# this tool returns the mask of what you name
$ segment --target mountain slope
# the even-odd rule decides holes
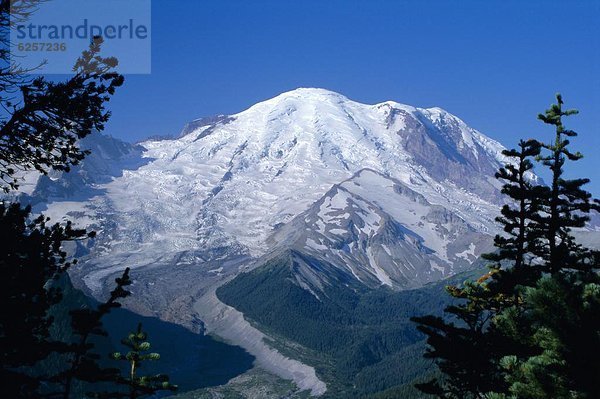
[[[243,312],[246,318],[273,337],[273,345],[281,351],[302,360],[315,367],[319,376],[327,383],[326,398],[354,398],[410,383],[416,378],[433,371],[432,362],[422,358],[424,347],[424,338],[416,329],[409,317],[422,314],[441,314],[444,307],[449,304],[450,297],[444,294],[446,284],[455,284],[473,276],[466,274],[427,285],[418,289],[394,292],[384,287],[377,289],[366,289],[364,285],[337,276],[337,283],[325,287],[318,298],[296,283],[297,268],[315,261],[311,257],[289,250],[272,257],[261,266],[240,275],[217,290],[218,297],[225,303]],[[485,271],[478,271],[472,274],[478,276]]]
[[[415,314],[440,313],[448,297],[442,293],[448,277],[474,268],[480,254],[487,251],[498,228],[494,221],[503,199],[494,173],[506,160],[501,154],[504,147],[440,108],[422,109],[389,101],[373,105],[362,104],[324,89],[297,89],[259,103],[238,114],[198,119],[187,124],[178,138],[156,138],[134,145],[95,133],[79,143],[93,152],[69,173],[53,173],[45,177],[26,174],[20,199],[56,221],[67,219],[98,233],[95,239],[75,243],[69,248],[81,262],[70,271],[74,284],[99,299],[105,296],[114,278],[126,267],[132,268],[132,296],[126,305],[128,310],[149,317],[144,323],[153,326],[153,317],[182,326],[168,331],[166,345],[177,333],[182,342],[195,342],[197,332],[213,334],[248,351],[216,344],[205,336],[199,348],[208,363],[224,365],[214,378],[218,384],[238,375],[242,386],[254,384],[256,374],[272,373],[295,384],[296,390],[267,375],[258,379],[298,396],[358,397],[386,389],[413,395],[411,383],[431,366],[422,360],[422,339],[408,319]],[[168,361],[186,377],[181,387],[197,388],[196,365],[185,351],[179,351]],[[591,244],[599,242],[589,229],[577,233]],[[221,349],[240,367],[227,368]],[[245,373],[251,362],[262,370]],[[118,317],[114,328],[126,328]]]
[[[106,178],[93,178],[99,169],[86,160],[79,171],[75,182],[46,184],[51,190],[38,183],[37,192],[46,192],[47,203],[38,209],[59,220],[67,212],[81,224],[101,232],[90,251],[82,277],[92,292],[101,290],[105,279],[127,264],[133,268],[162,264],[196,264],[238,256],[259,257],[273,250],[271,238],[275,229],[306,211],[335,185],[368,168],[425,198],[431,206],[439,206],[455,218],[461,219],[477,232],[493,235],[499,190],[493,175],[502,160],[501,145],[469,127],[458,118],[438,108],[421,109],[389,101],[374,105],[360,104],[336,93],[320,89],[296,89],[255,105],[239,114],[195,121],[187,126],[179,139],[146,141],[125,151],[132,156],[117,156],[117,170],[99,173]],[[116,158],[95,147],[97,155],[109,161]],[[55,189],[59,187],[78,187],[73,191]],[[444,270],[439,277],[452,271],[441,265]],[[436,253],[442,260],[448,254]]]
[[[395,288],[414,288],[429,282],[442,279],[465,269],[483,253],[491,248],[491,236],[481,232],[453,212],[439,205],[433,205],[422,195],[417,193],[401,182],[365,168],[351,178],[335,186],[306,211],[297,216],[290,222],[275,230],[270,243],[275,248],[287,247],[309,255],[323,264],[333,265],[339,270],[369,287],[384,285]],[[328,280],[333,273],[311,270],[311,263],[305,267],[299,267],[296,277],[299,284],[313,292],[322,291],[324,285],[333,285]]]
[[[234,115],[200,119],[187,124],[179,138],[150,140],[133,145],[96,134],[80,144],[92,149],[92,155],[70,173],[28,180],[27,198],[53,220],[69,219],[98,233],[96,238],[73,249],[81,265],[71,272],[75,284],[99,298],[106,294],[107,285],[126,265],[132,269],[134,295],[127,306],[138,313],[176,322],[194,330],[200,324],[249,351],[263,368],[317,395],[327,391],[337,383],[321,370],[299,362],[294,351],[279,353],[274,349],[278,331],[252,314],[277,293],[283,296],[262,317],[290,314],[303,316],[286,338],[321,352],[357,373],[343,375],[340,384],[366,384],[362,392],[372,392],[367,382],[379,375],[392,356],[401,359],[418,339],[404,317],[418,306],[408,300],[418,288],[469,268],[480,253],[485,252],[497,228],[494,221],[501,200],[494,174],[503,161],[501,145],[466,125],[462,120],[438,108],[421,109],[389,101],[374,105],[360,104],[336,93],[320,89],[296,89],[260,103]],[[333,319],[331,327],[353,342],[346,354],[327,346],[312,348],[300,334]],[[260,276],[260,284],[241,290],[255,309],[233,301],[235,309],[220,302],[214,290],[249,281],[247,276]],[[361,319],[362,311],[391,316],[396,326]],[[241,312],[245,312],[266,331],[249,324]],[[360,311],[364,298],[377,302]]]

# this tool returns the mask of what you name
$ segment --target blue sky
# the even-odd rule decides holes
[[[152,73],[148,75],[130,75],[111,103],[113,116],[105,132],[128,141],[136,141],[155,134],[177,134],[187,121],[204,116],[239,112],[257,102],[298,87],[321,87],[339,92],[354,100],[370,103],[392,100],[420,107],[440,106],[460,117],[473,127],[509,146],[513,145],[522,137],[550,138],[553,132],[535,119],[551,102],[556,91],[562,92],[568,106],[579,108],[581,115],[570,118],[567,125],[580,133],[573,146],[588,156],[571,172],[590,176],[593,181],[589,188],[599,197],[600,189],[600,0],[564,1],[408,1],[348,0],[244,1],[152,0]]]

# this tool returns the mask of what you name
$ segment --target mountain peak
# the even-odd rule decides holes
[[[348,102],[368,107],[380,108],[385,107],[404,110],[411,113],[422,112],[428,113],[434,115],[445,116],[449,116],[458,120],[461,120],[441,107],[420,108],[409,105],[393,100],[388,100],[373,104],[368,104],[353,100],[342,94],[335,91],[323,88],[313,87],[300,87],[295,89],[287,91],[268,99],[258,103],[254,106],[264,103],[273,103],[290,99],[300,100],[308,102],[316,100],[325,101]]]
[[[327,96],[331,96],[347,98],[341,94],[331,90],[323,88],[311,87],[300,87],[286,92],[281,93],[280,96],[293,96],[310,97]]]
[[[418,108],[391,100],[386,101],[374,104],[368,104],[353,100],[344,95],[329,89],[313,87],[301,87],[284,92],[276,96],[254,105],[252,108],[261,104],[266,103],[270,104],[288,100],[297,100],[301,102],[309,102],[321,101],[339,103],[344,103],[346,102],[366,107],[379,107],[386,106],[397,109],[403,109],[411,112],[418,112]],[[435,109],[443,111],[440,107]]]
[[[325,103],[334,104],[342,102],[351,101],[343,95],[333,91],[321,88],[296,88],[296,89],[284,92],[276,96],[260,102],[243,111],[238,115],[253,111],[264,112],[265,109],[270,109],[285,108],[295,104],[298,106],[314,105],[320,103]]]
[[[502,146],[481,134],[439,108],[422,109],[390,101],[373,105],[361,104],[333,91],[317,88],[298,88],[257,104],[238,114],[193,121],[187,126],[182,137],[167,141],[153,140],[140,143],[142,150],[131,153],[138,159],[123,161],[123,169],[110,174],[110,179],[91,180],[97,187],[80,204],[80,209],[91,209],[90,217],[82,220],[81,226],[109,232],[92,256],[102,260],[86,278],[86,284],[97,288],[113,268],[121,267],[124,256],[132,267],[143,267],[160,258],[171,259],[177,264],[187,264],[236,256],[261,256],[270,250],[269,238],[277,226],[284,225],[308,209],[335,186],[359,190],[359,186],[384,189],[393,186],[397,192],[424,197],[432,205],[439,205],[477,230],[492,230],[500,190],[493,176],[503,160],[499,156]],[[51,216],[63,214],[64,204],[50,201],[45,212]],[[338,186],[361,170],[351,183]],[[358,212],[353,222],[362,223]],[[86,168],[94,166],[88,161]]]

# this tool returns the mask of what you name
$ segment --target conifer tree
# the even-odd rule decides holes
[[[490,322],[497,313],[506,308],[519,303],[517,286],[525,283],[534,284],[539,276],[538,268],[531,267],[529,253],[539,248],[539,232],[530,228],[537,218],[539,207],[539,191],[530,174],[533,167],[532,159],[539,155],[541,146],[536,140],[521,141],[518,149],[505,150],[502,154],[513,161],[498,170],[496,177],[504,182],[502,192],[514,201],[510,204],[504,205],[497,220],[503,227],[504,235],[495,236],[496,252],[484,256],[493,262],[490,272],[475,282],[465,282],[463,287],[447,286],[448,293],[459,301],[445,310],[457,323],[435,316],[415,317],[411,320],[419,324],[417,328],[428,337],[429,348],[424,357],[435,359],[446,378],[442,381],[436,379],[417,386],[421,391],[445,398],[477,398],[481,392],[487,392],[505,384],[498,361],[509,347],[514,350],[519,343],[507,341]]]
[[[525,311],[519,316],[521,322],[524,318],[531,327],[528,336],[521,335],[522,339],[528,340],[533,350],[529,356],[521,356],[517,354],[508,355],[499,360],[509,386],[496,397],[527,399],[549,398],[564,399],[590,399],[600,397],[600,385],[597,380],[600,375],[600,288],[600,277],[594,272],[569,272],[553,275],[547,275],[541,278],[537,286],[527,288],[523,299]],[[499,316],[498,325],[503,326],[514,324],[515,314],[510,312]]]
[[[568,180],[563,177],[563,168],[567,161],[576,161],[582,158],[582,154],[570,152],[568,138],[577,136],[576,132],[564,128],[562,117],[577,114],[576,110],[562,111],[563,99],[558,93],[557,102],[538,118],[545,123],[555,126],[555,138],[553,143],[542,145],[549,154],[537,158],[550,169],[552,180],[551,187],[544,187],[544,195],[540,195],[541,210],[533,227],[544,238],[542,247],[535,253],[540,259],[545,273],[534,287],[528,287],[524,292],[521,312],[509,311],[498,316],[496,324],[508,335],[512,335],[515,340],[528,341],[531,351],[527,357],[515,352],[500,359],[509,386],[507,395],[520,398],[595,398],[600,396],[600,390],[596,380],[600,373],[600,322],[600,286],[598,252],[590,250],[577,243],[570,228],[585,226],[590,210],[598,210],[598,204],[583,187],[589,180],[584,178]]]
[[[107,380],[110,370],[103,370],[97,366],[95,356],[91,351],[93,345],[88,342],[89,335],[105,335],[101,327],[101,318],[111,310],[120,306],[117,300],[129,295],[123,288],[130,283],[127,269],[122,276],[116,280],[117,286],[111,293],[110,298],[96,309],[85,308],[72,311],[72,331],[81,339],[76,343],[59,341],[52,337],[49,330],[54,321],[49,309],[60,303],[63,297],[61,287],[56,283],[77,260],[70,261],[62,246],[67,241],[80,240],[95,234],[72,228],[72,223],[48,225],[49,219],[42,216],[30,220],[30,207],[23,208],[18,204],[0,203],[0,239],[6,246],[0,253],[0,270],[6,282],[6,287],[0,291],[0,377],[3,382],[2,393],[13,398],[40,397],[39,386],[42,381],[52,386],[57,382],[62,388],[57,391],[46,389],[45,396],[50,397],[70,398],[73,379],[93,382]],[[72,358],[71,367],[67,370],[60,370],[54,375],[33,375],[23,367],[31,366],[48,357],[51,353]]]
[[[95,131],[102,131],[110,116],[105,106],[115,92],[124,82],[123,76],[115,72],[118,61],[113,57],[101,57],[100,52],[103,41],[102,37],[95,37],[89,46],[76,61],[73,68],[73,76],[63,81],[46,79],[42,74],[32,78],[30,73],[40,71],[25,69],[14,63],[10,56],[11,43],[10,38],[11,22],[25,23],[30,15],[36,11],[42,0],[0,0],[0,107],[3,111],[0,115],[0,188],[6,192],[18,188],[20,172],[34,170],[45,175],[50,170],[69,171],[70,167],[81,162],[87,153],[78,147],[78,141]]]
[[[31,207],[22,208],[19,204],[8,204],[0,201],[0,240],[3,244],[3,249],[0,253],[0,270],[5,284],[0,293],[0,378],[3,382],[2,392],[9,397],[35,397],[39,381],[21,370],[25,366],[30,366],[63,347],[50,337],[49,328],[54,319],[49,315],[50,308],[62,300],[62,291],[53,284],[75,261],[68,261],[66,252],[62,248],[63,242],[82,239],[89,235],[85,231],[73,228],[71,223],[49,225],[49,219],[41,216],[31,220]]]
[[[142,330],[142,323],[139,323],[135,332],[131,332],[127,337],[120,342],[130,349],[126,355],[119,352],[114,353],[110,356],[115,360],[123,361],[129,363],[129,375],[120,381],[129,386],[129,393],[125,396],[131,399],[135,399],[154,394],[156,391],[166,390],[175,391],[178,386],[170,384],[168,375],[162,374],[141,376],[137,374],[145,361],[156,361],[160,359],[160,355],[157,353],[149,352],[151,345],[147,340],[148,334]]]
[[[535,262],[535,258],[543,244],[543,236],[537,224],[540,218],[541,205],[542,199],[546,194],[546,187],[537,184],[532,173],[533,165],[532,160],[539,156],[541,149],[541,144],[535,140],[520,140],[518,149],[504,150],[503,155],[515,161],[500,168],[495,177],[504,182],[501,192],[510,198],[511,202],[502,206],[501,214],[496,220],[503,228],[503,234],[496,235],[494,239],[495,252],[484,254],[483,258],[494,262],[489,266],[493,272],[489,275],[490,289],[496,293],[507,295],[515,300],[511,304],[519,301],[515,295],[517,286],[535,285],[540,276],[541,270]]]
[[[590,267],[593,253],[576,242],[571,232],[572,228],[583,227],[589,219],[588,213],[592,210],[600,211],[597,201],[592,201],[590,193],[582,187],[590,181],[586,178],[568,179],[564,178],[564,166],[567,161],[578,161],[584,156],[578,152],[572,153],[568,147],[570,143],[569,138],[578,136],[576,132],[566,128],[563,124],[563,117],[578,114],[577,109],[563,110],[563,100],[561,94],[556,94],[557,103],[552,105],[544,114],[539,114],[538,118],[545,123],[555,127],[555,137],[553,143],[542,145],[550,154],[538,157],[545,167],[550,169],[552,181],[546,196],[542,196],[543,212],[538,221],[538,227],[546,239],[545,247],[540,254],[545,261],[549,272],[555,273],[562,269],[572,268],[577,269]]]
[[[512,203],[504,206],[498,219],[505,232],[495,238],[496,252],[485,257],[493,262],[490,273],[475,282],[466,282],[463,287],[448,287],[449,293],[460,301],[445,311],[453,316],[450,320],[432,316],[413,318],[419,324],[418,329],[427,334],[429,347],[424,357],[435,358],[445,378],[417,386],[423,391],[444,398],[478,397],[495,398],[586,398],[599,397],[588,382],[600,373],[600,367],[583,367],[585,363],[600,356],[599,325],[594,321],[600,319],[595,294],[600,291],[596,269],[600,267],[599,255],[577,243],[571,233],[572,227],[583,227],[592,208],[598,210],[598,204],[582,187],[589,179],[564,180],[563,167],[567,160],[576,161],[583,156],[568,150],[569,138],[577,134],[564,128],[561,117],[576,114],[574,110],[562,111],[562,97],[557,94],[557,103],[539,117],[542,121],[557,127],[554,144],[542,144],[532,140],[520,142],[520,151],[512,150],[503,153],[517,161],[502,168],[496,176],[505,182],[502,192],[511,198]],[[527,178],[533,157],[551,170],[552,182],[550,187],[536,184]],[[574,374],[588,376],[587,384]],[[539,155],[544,148],[550,155]],[[475,354],[468,351],[473,347],[477,349]]]
[[[108,299],[95,309],[87,307],[70,311],[72,331],[77,340],[65,351],[69,359],[69,367],[65,370],[52,377],[51,381],[57,381],[62,385],[62,391],[57,396],[67,399],[71,397],[73,382],[77,380],[93,383],[100,382],[117,381],[118,370],[113,368],[104,368],[99,365],[99,355],[93,352],[94,344],[89,340],[94,336],[106,336],[107,332],[103,327],[102,319],[112,310],[122,306],[118,301],[127,297],[131,294],[126,288],[131,282],[129,275],[129,268],[126,268],[121,276],[115,279],[116,286],[111,292]]]
[[[26,70],[13,63],[10,57],[10,30],[12,21],[25,21],[41,1],[37,0],[20,1],[0,0],[0,106],[3,111],[0,116],[0,189],[6,193],[18,188],[20,173],[30,171],[46,174],[51,170],[65,171],[82,160],[88,152],[79,149],[78,140],[96,130],[101,131],[110,114],[104,106],[124,80],[114,69],[117,64],[116,58],[100,56],[101,38],[95,38],[74,65],[73,76],[63,81],[30,75],[33,70]],[[62,288],[55,282],[76,262],[69,260],[63,246],[65,242],[91,237],[95,234],[73,228],[71,223],[51,225],[45,216],[32,217],[31,208],[2,200],[0,204],[0,238],[3,245],[0,251],[0,269],[7,285],[0,293],[0,378],[3,382],[2,395],[12,398],[39,397],[40,376],[34,376],[26,369],[54,353],[65,353],[70,349],[68,343],[55,341],[50,335],[49,330],[54,321],[48,310],[62,300]]]

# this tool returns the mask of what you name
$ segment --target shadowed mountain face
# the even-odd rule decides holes
[[[208,335],[199,334],[191,328],[150,317],[144,317],[125,309],[115,309],[102,319],[102,324],[109,336],[91,336],[91,342],[95,345],[91,352],[96,353],[100,366],[111,368],[121,368],[123,376],[130,372],[128,363],[115,361],[110,358],[110,354],[130,350],[120,342],[137,328],[137,323],[142,322],[151,343],[152,351],[160,353],[160,362],[144,362],[140,371],[141,375],[169,374],[171,380],[179,386],[180,391],[184,391],[221,385],[252,368],[255,359],[241,348],[229,345]],[[63,294],[63,300],[50,311],[55,320],[51,330],[53,338],[63,342],[78,342],[79,338],[72,335],[70,311],[86,307],[97,307],[98,303],[74,288],[68,277],[58,280]],[[69,358],[58,355],[54,355],[39,363],[33,370],[38,373],[54,375],[58,370],[64,370],[69,363]],[[99,384],[89,384],[79,381],[74,385],[75,397],[87,397],[86,392],[107,389],[116,389],[112,386]],[[154,399],[172,394],[168,391],[153,395]]]
[[[94,196],[106,194],[101,187],[116,178],[122,177],[129,170],[137,170],[151,160],[143,157],[144,147],[137,145],[133,145],[111,137],[95,133],[81,140],[80,146],[90,151],[83,164],[72,167],[71,173],[50,172],[48,176],[40,176],[37,180],[35,185],[29,185],[25,199],[33,204],[65,200],[82,202],[90,200]]]
[[[245,372],[253,367],[254,358],[242,349],[236,346],[228,345],[209,336],[194,333],[179,325],[165,322],[155,318],[143,317],[126,310],[120,309],[106,317],[105,324],[110,334],[113,347],[120,351],[125,350],[119,341],[137,328],[135,322],[142,322],[152,344],[152,350],[161,354],[160,362],[145,362],[142,372],[148,375],[164,373],[169,374],[171,379],[177,384],[182,392],[200,388],[225,384],[231,379]],[[168,393],[162,393],[161,397],[171,395]]]

